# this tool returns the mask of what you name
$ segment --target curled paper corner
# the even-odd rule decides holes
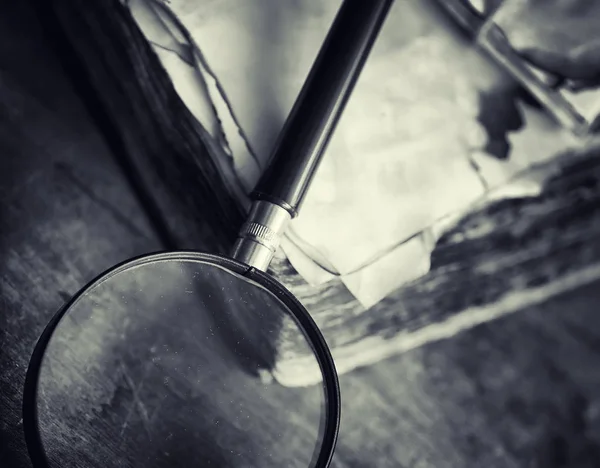
[[[288,235],[284,235],[279,250],[284,254],[287,259],[301,277],[311,286],[318,286],[326,283],[338,277],[324,268],[315,261],[300,248],[296,244]]]
[[[342,282],[365,309],[371,308],[401,286],[415,280],[429,272],[431,261],[431,239],[422,233],[402,244],[379,259],[355,272],[341,276]]]

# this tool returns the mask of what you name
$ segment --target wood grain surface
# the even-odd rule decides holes
[[[0,308],[0,467],[27,466],[27,458],[23,441],[20,408],[25,372],[35,343],[46,324],[65,300],[104,269],[131,256],[162,248],[147,219],[141,206],[127,186],[127,182],[103,138],[92,123],[82,104],[75,94],[47,40],[42,34],[35,15],[27,3],[3,4],[0,25]]]
[[[598,316],[599,282],[579,288],[443,340],[430,343],[341,377],[343,412],[340,436],[333,467],[389,467],[594,468],[600,458],[600,322]],[[35,341],[54,312],[72,293],[102,270],[132,255],[164,248],[109,147],[79,101],[27,2],[3,4],[0,8],[0,244],[0,467],[30,467],[23,441],[20,408],[25,371]],[[81,445],[89,467],[135,466],[140,453],[166,457],[165,451],[181,459],[198,457],[197,428],[203,427],[210,416],[186,419],[186,425],[167,423],[168,418],[155,418],[149,434],[128,380],[118,364],[123,355],[114,353],[114,370],[105,375],[118,377],[112,407],[107,407],[101,425],[88,428],[89,421],[55,409],[57,429],[53,437],[51,450],[64,455],[67,464],[76,459],[71,447],[81,434],[94,434],[92,446]],[[564,232],[566,223],[593,229],[595,167],[592,159],[563,184],[560,179],[548,184],[547,197],[558,196],[564,208],[555,219],[553,230]],[[457,249],[459,237],[448,236],[441,244],[436,261],[457,265],[460,258],[482,255],[488,245],[475,234],[485,232],[466,221],[461,234],[475,241],[467,251]],[[192,380],[181,379],[168,404],[175,409],[196,407],[190,396]],[[576,258],[594,258],[593,244],[573,234],[573,250],[563,247],[565,263]],[[510,228],[496,232],[525,233],[531,244],[551,234],[548,224],[518,230],[513,217],[504,218]],[[128,424],[140,432],[126,432],[126,444],[119,453],[103,452],[103,443],[119,436],[130,409],[134,408]],[[293,400],[273,400],[273,418],[292,406],[303,416],[313,409],[301,397]],[[471,302],[479,289],[456,277],[453,303]],[[148,395],[158,392],[162,382],[151,382],[140,397],[145,408],[156,409]],[[503,206],[507,213],[526,209],[543,212],[543,206],[517,201]],[[519,242],[505,233],[492,244],[508,249]],[[142,356],[131,356],[133,383],[143,368]],[[196,356],[183,358],[182,365],[197,366]],[[498,277],[514,283],[516,277],[507,270]],[[580,212],[566,208],[575,201],[585,208]],[[311,390],[274,388],[282,394]],[[213,207],[209,204],[200,206],[207,214]],[[73,369],[65,358],[64,369]],[[60,381],[53,388],[59,396]],[[184,342],[190,339],[183,327]]]

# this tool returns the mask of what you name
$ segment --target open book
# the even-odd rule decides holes
[[[477,287],[480,273],[447,279],[447,268],[464,266],[470,251],[462,244],[459,258],[439,260],[439,247],[460,241],[457,231],[470,216],[482,216],[478,233],[462,233],[462,240],[512,228],[493,216],[503,200],[535,199],[542,194],[549,175],[557,172],[558,156],[571,152],[585,152],[591,142],[578,141],[555,125],[538,107],[523,100],[513,81],[456,34],[447,19],[428,2],[398,2],[393,9],[350,102],[304,206],[282,248],[281,263],[275,262],[275,273],[285,276],[291,266],[303,279],[281,279],[309,308],[333,350],[340,373],[518,309],[520,301],[497,295],[499,287],[506,294],[528,288],[522,275],[534,276],[534,269],[501,281],[502,265],[492,266],[504,250],[491,243],[486,274],[505,286],[481,287],[482,298],[444,299],[453,289]],[[211,2],[132,0],[126,3],[184,103],[212,139],[211,148],[230,187],[242,203],[257,180],[340,2],[299,3],[294,1],[250,2],[243,0]],[[317,373],[303,367],[306,360],[295,352],[294,343],[282,341],[276,374],[280,382],[295,385],[309,384]],[[562,288],[551,276],[548,290],[531,292],[523,301],[538,300]],[[515,263],[522,253],[517,247],[510,255]]]

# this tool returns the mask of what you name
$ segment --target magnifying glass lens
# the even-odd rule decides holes
[[[70,304],[50,336],[40,367],[37,389],[38,428],[50,467],[169,467],[182,466],[247,467],[313,467],[322,450],[327,398],[324,385],[298,389],[265,382],[256,376],[274,364],[277,339],[283,331],[297,334],[295,341],[306,346],[306,354],[310,354],[313,348],[287,306],[269,289],[222,266],[190,256],[133,263],[110,273],[90,286]]]

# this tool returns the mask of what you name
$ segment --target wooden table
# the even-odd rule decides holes
[[[594,467],[600,457],[600,320],[597,313],[598,284],[592,284],[445,340],[433,343],[341,377],[344,402],[340,438],[334,462],[335,467],[545,467]],[[75,93],[27,2],[2,6],[0,17],[0,151],[0,243],[2,259],[0,284],[0,466],[14,467],[29,466],[23,439],[20,408],[25,371],[35,341],[54,312],[78,288],[102,270],[130,256],[163,248],[169,243],[139,198],[113,139],[110,147]],[[125,439],[124,451],[133,455],[141,453],[163,453],[173,448],[167,437],[156,437],[170,430],[179,436],[178,456],[182,459],[197,446],[192,419],[187,427],[154,423],[155,433],[140,432]],[[575,186],[589,189],[569,192],[589,201],[587,210],[564,212],[571,224],[593,228],[596,205],[594,197],[595,165],[590,163]],[[133,393],[117,387],[113,390],[121,399],[111,415],[112,423],[96,434],[98,447],[121,428],[134,401]],[[53,439],[54,449],[68,454],[71,441],[91,430],[82,419],[78,427],[63,428]],[[283,394],[272,400],[273,412],[284,411],[290,402]],[[203,248],[218,249],[219,240],[211,240],[209,222]],[[143,415],[135,411],[130,420],[132,427],[144,428]],[[294,400],[300,414],[309,413],[311,406],[301,398]],[[210,219],[210,204],[201,198],[194,201]],[[594,246],[584,237],[581,241],[584,251],[594,257]],[[465,298],[473,288],[467,284],[452,294]],[[100,462],[95,466],[121,466],[116,458]],[[190,389],[181,380],[182,401]],[[553,194],[566,185],[555,181]],[[134,375],[142,366],[133,359]],[[532,243],[543,232],[531,232]],[[152,466],[137,457],[138,466]],[[462,250],[444,251],[460,256]],[[85,456],[94,461],[92,449]]]

